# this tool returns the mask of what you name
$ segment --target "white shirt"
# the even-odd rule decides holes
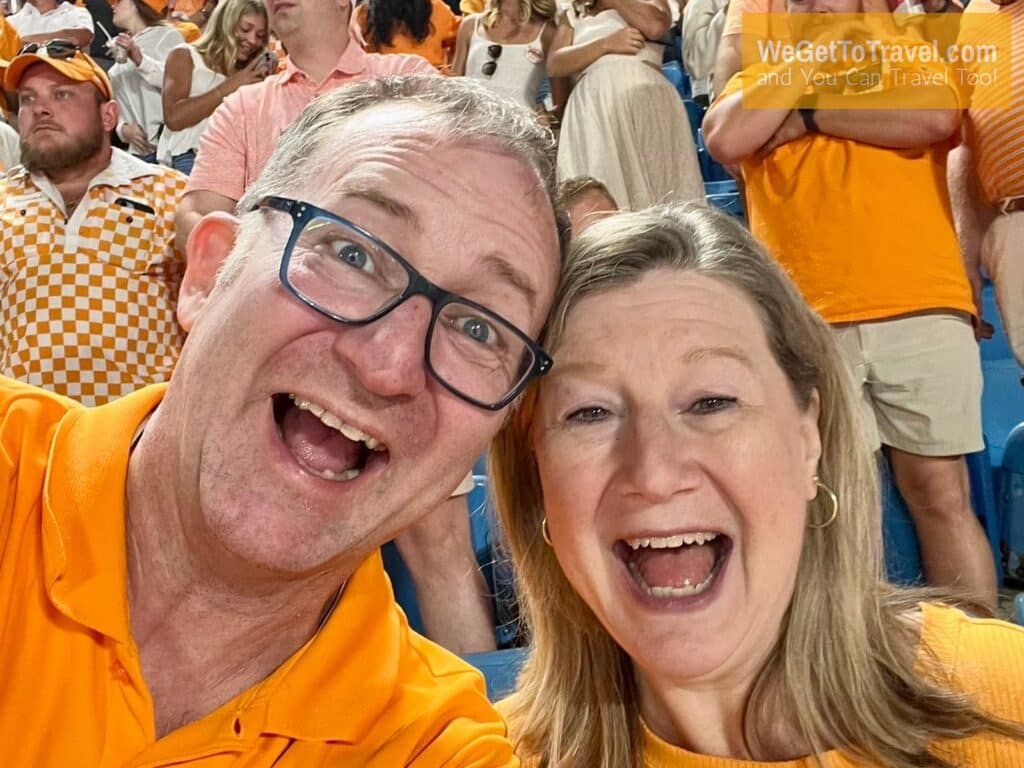
[[[209,118],[205,118],[196,124],[180,131],[173,131],[165,127],[158,143],[157,160],[169,166],[174,156],[180,155],[192,150],[198,150],[200,138]],[[191,43],[177,46],[188,51],[192,61],[193,67],[189,97],[199,96],[212,90],[225,80],[225,76],[210,69]]]
[[[20,164],[20,143],[19,136],[16,130],[5,122],[0,119],[0,174]]]
[[[108,73],[120,111],[117,133],[123,140],[122,129],[126,123],[137,123],[145,128],[149,141],[156,146],[164,124],[162,97],[162,91],[165,63],[170,51],[184,43],[184,38],[173,26],[157,25],[146,28],[135,35],[134,39],[142,54],[142,63],[137,67],[131,59],[112,66]]]
[[[60,3],[55,9],[46,13],[42,13],[34,6],[28,3],[7,19],[19,34],[22,37],[51,33],[67,29],[82,29],[94,32],[93,21],[91,15],[86,8],[76,6],[66,1]]]
[[[719,43],[726,18],[727,0],[690,0],[684,11],[682,23],[682,41],[683,63],[691,78],[693,96],[710,94],[712,77]]]

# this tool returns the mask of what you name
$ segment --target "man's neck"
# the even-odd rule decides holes
[[[330,75],[350,43],[347,22],[339,27],[326,26],[322,29],[314,30],[304,28],[295,35],[295,40],[281,40],[293,64],[315,83],[321,83]]]
[[[126,536],[131,633],[139,649],[145,681],[152,695],[158,736],[201,718],[267,677],[316,633],[345,575],[329,572],[304,578],[277,579],[266,575],[246,580],[244,564],[203,539],[204,527],[192,514],[174,481],[174,442],[161,429],[158,411],[149,422],[129,461],[126,504]]]
[[[70,214],[78,204],[85,194],[94,178],[104,171],[110,165],[112,152],[108,144],[103,149],[84,161],[75,165],[45,172],[46,176],[59,192],[64,203],[66,212]]]

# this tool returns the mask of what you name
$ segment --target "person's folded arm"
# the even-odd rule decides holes
[[[666,0],[605,0],[605,7],[616,10],[623,18],[627,24],[639,30],[648,40],[658,40],[667,32],[671,24],[671,14]]]
[[[844,108],[827,108],[815,110],[815,121],[821,133],[836,137],[893,149],[905,149],[927,146],[949,138],[959,129],[961,111],[956,92],[953,88],[943,85],[910,86],[878,92],[841,97],[848,100]]]
[[[84,50],[88,49],[92,41],[94,35],[92,30],[78,27],[32,35],[22,36],[22,44],[35,43],[43,43],[53,40],[67,40],[73,43],[78,47]]]
[[[797,104],[806,86],[795,77],[785,78],[783,74],[791,69],[791,64],[781,63],[776,65],[760,64],[741,74],[743,84],[716,100],[705,116],[702,127],[706,145],[711,155],[724,165],[735,165],[756,152],[769,142]],[[772,105],[753,109],[750,104]]]

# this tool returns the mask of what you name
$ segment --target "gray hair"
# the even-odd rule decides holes
[[[567,250],[568,220],[556,205],[555,142],[550,131],[539,124],[532,112],[512,100],[500,96],[476,81],[464,78],[447,78],[435,75],[388,76],[359,82],[331,91],[313,100],[282,136],[259,178],[247,190],[236,208],[244,223],[236,246],[223,267],[220,279],[226,283],[235,275],[255,237],[252,227],[245,226],[246,215],[266,196],[290,196],[309,176],[309,159],[327,155],[322,154],[342,126],[357,114],[388,103],[406,103],[422,106],[423,116],[416,126],[436,128],[439,143],[460,143],[493,146],[523,163],[536,176],[539,188],[554,211],[562,254]]]

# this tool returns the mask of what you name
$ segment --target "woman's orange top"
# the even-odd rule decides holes
[[[390,45],[380,45],[372,40],[368,28],[368,11],[366,5],[361,5],[356,8],[356,22],[362,31],[366,44],[366,50],[370,52],[415,54],[423,57],[444,74],[449,73],[451,53],[455,46],[460,20],[443,0],[431,0],[430,32],[424,40],[418,41],[403,27],[396,25]]]

